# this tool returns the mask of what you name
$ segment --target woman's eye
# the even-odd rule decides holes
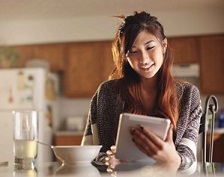
[[[133,51],[135,50],[129,52],[133,54],[136,53],[137,53],[137,51]]]
[[[146,47],[146,50],[150,50],[154,48],[156,46],[149,46],[151,47]]]

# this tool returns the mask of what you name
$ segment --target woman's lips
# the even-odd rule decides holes
[[[148,71],[153,65],[154,67],[154,62],[153,64],[144,66],[139,66],[139,68],[145,71]]]

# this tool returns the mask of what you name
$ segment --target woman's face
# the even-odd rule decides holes
[[[166,38],[164,41],[160,42],[155,36],[144,30],[137,36],[131,48],[128,52],[126,56],[128,61],[130,65],[141,77],[142,78],[146,78],[146,79],[154,77],[163,64],[164,56],[165,51],[166,51],[167,42]]]

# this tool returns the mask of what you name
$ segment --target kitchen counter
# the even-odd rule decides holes
[[[215,128],[214,131],[214,133],[219,134],[224,134],[224,128]],[[208,132],[209,132],[209,131],[208,130]]]
[[[2,166],[0,166],[0,176],[9,177],[13,176],[20,177],[34,177],[38,176],[42,177],[46,176],[51,177],[61,176],[84,177],[90,176],[95,177],[109,177],[113,176],[126,177],[134,177],[138,176],[138,177],[161,176],[171,176],[171,175],[167,169],[165,170],[161,167],[157,167],[144,163],[126,163],[120,164],[116,166],[114,171],[104,171],[102,167],[108,167],[104,165],[102,166],[89,164],[65,165],[60,162],[49,162],[47,163],[42,163],[37,165],[35,169],[15,169],[14,165],[10,164]],[[206,163],[204,166],[202,163],[198,163],[194,171],[190,171],[193,173],[186,173],[179,176],[188,176],[195,175],[200,177],[207,176],[205,177],[212,176],[220,177],[224,175],[223,166],[224,164],[220,163]],[[172,177],[177,174],[175,173]],[[211,170],[214,169],[214,171]]]
[[[54,135],[59,136],[70,136],[83,135],[83,131],[72,131],[62,130],[60,131],[56,131],[54,134]]]

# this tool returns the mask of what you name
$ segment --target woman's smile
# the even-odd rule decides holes
[[[148,71],[152,70],[152,69],[155,64],[156,63],[151,63],[153,64],[141,65],[140,64],[139,68],[144,71]]]

